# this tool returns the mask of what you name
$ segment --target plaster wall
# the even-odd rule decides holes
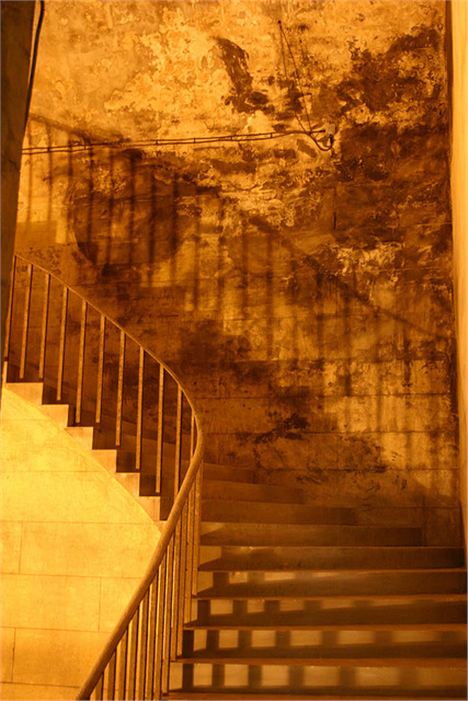
[[[454,542],[461,536],[456,522],[459,500],[454,322],[452,302],[448,111],[444,1],[383,2],[332,0],[260,3],[244,2],[92,2],[51,3],[46,21],[26,145],[46,149],[24,156],[18,231],[18,249],[63,278],[120,323],[179,374],[194,399],[206,431],[208,461],[256,466],[259,481],[289,480],[300,484],[322,502],[360,506],[370,517],[422,523],[429,542]],[[296,131],[265,142],[160,147],[141,142],[152,138]],[[337,134],[333,151],[322,154],[300,127],[308,119]],[[130,140],[132,146],[86,148],[87,142]]]
[[[2,461],[0,476],[1,488],[2,551],[1,562],[1,697],[7,699],[73,699],[90,671],[141,578],[154,551],[159,532],[157,526],[118,482],[50,418],[37,408],[8,389],[4,389],[0,430]]]
[[[458,363],[458,395],[460,440],[461,500],[463,506],[465,533],[467,533],[467,440],[468,426],[467,422],[468,344],[467,289],[468,229],[467,199],[468,185],[467,169],[468,157],[468,60],[467,56],[468,38],[468,4],[460,0],[453,0],[451,4],[453,53],[453,85],[452,160],[451,164],[454,258],[454,272],[457,319]]]

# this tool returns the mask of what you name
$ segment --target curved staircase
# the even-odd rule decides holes
[[[102,315],[49,274],[17,258],[10,316],[7,380],[21,385],[35,380],[34,392],[49,404],[68,404],[67,417],[77,438],[87,442],[155,517],[168,519],[144,580],[79,694],[81,699],[235,698],[374,699],[466,699],[466,574],[463,548],[425,546],[421,529],[413,526],[362,523],[358,509],[323,507],[309,500],[301,490],[284,484],[257,484],[254,470],[224,465],[205,465],[203,488],[201,481],[202,436],[190,403],[172,373]]]

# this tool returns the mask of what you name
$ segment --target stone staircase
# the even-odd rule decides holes
[[[316,505],[301,489],[283,484],[259,484],[254,469],[210,464],[206,464],[201,509],[202,521],[198,591],[192,621],[184,627],[183,652],[171,666],[170,698],[188,698],[421,699],[466,699],[466,572],[462,546],[425,546],[422,528],[411,525],[365,524],[358,509]],[[85,426],[66,427],[70,408],[62,404],[42,405],[43,383],[8,383],[9,388],[40,407],[86,447],[134,496],[153,518],[159,519],[159,497],[141,496],[138,473],[119,471],[116,450],[93,447],[93,429]]]
[[[321,507],[309,502],[300,490],[276,485],[256,484],[253,470],[210,465],[205,470],[202,507],[202,529],[197,602],[193,621],[185,627],[182,656],[171,666],[171,698],[258,699],[288,698],[319,699],[466,699],[466,574],[463,547],[425,546],[420,527],[359,524],[359,513],[353,509]]]

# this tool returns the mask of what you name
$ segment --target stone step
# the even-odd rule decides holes
[[[214,598],[201,594],[197,596],[196,617],[192,623],[186,624],[188,628],[201,626],[205,628],[219,629],[252,630],[259,628],[273,630],[344,630],[356,628],[390,630],[403,627],[422,628],[466,625],[467,606],[465,594],[412,594],[338,596],[334,595],[311,597],[279,597],[267,600],[253,596],[244,598]]]
[[[462,699],[466,699],[466,686],[448,688],[443,686],[439,687],[432,686],[421,689],[412,689],[408,692],[406,688],[385,690],[374,687],[351,689],[344,687],[335,687],[331,690],[324,687],[320,689],[311,690],[303,692],[287,691],[280,688],[272,688],[268,691],[249,691],[234,688],[213,690],[212,687],[198,687],[196,691],[192,689],[183,689],[170,691],[166,697],[170,699],[193,700],[204,699],[217,701],[226,700],[235,701],[244,700],[271,701],[275,700],[338,701],[405,701],[409,699],[425,701],[442,701]]]
[[[381,546],[410,545],[414,546],[422,544],[421,528],[405,527],[388,528],[376,526],[288,524],[246,522],[242,523],[229,523],[218,521],[202,521],[201,528],[201,545],[218,545],[275,546],[294,545],[299,546],[314,545],[318,546],[353,545]]]
[[[298,629],[281,630],[256,628],[252,630],[230,629],[212,629],[201,626],[184,631],[184,656],[202,657],[213,655],[249,659],[290,656],[305,659],[309,657],[348,657],[352,658],[365,657],[467,657],[466,625],[447,625],[442,628],[428,626],[416,628],[409,626],[397,626],[388,630],[383,630],[377,627],[367,626],[336,630]]]
[[[392,546],[383,547],[363,546],[337,546],[333,547],[321,546],[258,547],[252,546],[230,546],[220,547],[203,545],[200,549],[200,570],[215,571],[273,570],[306,569],[329,569],[333,568],[350,569],[373,568],[382,569],[405,568],[435,568],[460,567],[464,565],[464,551],[462,547]]]
[[[265,502],[287,502],[299,504],[306,504],[306,498],[304,491],[297,488],[264,484],[250,484],[242,482],[226,480],[206,480],[203,485],[203,498],[214,500],[218,499],[226,501],[227,500]]]
[[[254,570],[239,572],[214,572],[202,571],[198,573],[198,582],[199,594],[204,597],[235,598],[261,597],[267,599],[276,598],[280,596],[298,597],[339,596],[356,596],[395,594],[430,594],[434,593],[449,594],[465,593],[467,588],[466,570],[460,569],[442,569],[358,570],[308,570],[272,571]]]
[[[42,405],[43,383],[41,382],[6,382],[5,384],[6,388],[11,390],[24,399],[36,405]]]
[[[256,470],[252,468],[237,467],[225,465],[209,464],[205,463],[204,470],[204,486],[211,481],[224,481],[245,483],[252,484],[256,484],[258,477]]]
[[[351,660],[346,664],[341,660],[327,660],[319,658],[308,660],[308,664],[286,660],[271,660],[263,664],[219,663],[214,661],[176,662],[171,665],[171,689],[197,692],[208,690],[222,696],[224,692],[239,694],[238,699],[243,698],[245,693],[281,693],[293,694],[324,695],[331,693],[359,694],[363,688],[386,695],[394,691],[404,698],[414,690],[418,692],[444,688],[451,694],[445,698],[453,698],[452,691],[459,693],[466,685],[466,661],[458,658],[425,659]]]
[[[270,503],[266,501],[245,501],[235,500],[234,494],[232,501],[227,499],[230,490],[226,487],[226,497],[222,499],[208,499],[204,497],[202,501],[202,520],[207,521],[228,521],[232,523],[242,523],[249,522],[259,524],[343,524],[352,525],[356,524],[356,517],[353,510],[343,508],[323,507],[311,505],[290,503]],[[289,495],[285,494],[285,501]]]

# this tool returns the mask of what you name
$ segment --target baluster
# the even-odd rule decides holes
[[[124,365],[125,367],[125,351],[126,339],[125,332],[121,329],[120,334],[119,361],[117,394],[116,417],[115,447],[120,447],[122,435],[122,421],[123,399]]]
[[[17,263],[17,256],[13,256],[13,263],[11,275],[11,279],[9,300],[9,304],[6,322],[6,332],[4,344],[4,359],[9,360],[10,343],[12,327],[13,315],[14,297],[16,281]]]
[[[50,291],[51,277],[49,273],[45,273],[44,295],[43,308],[42,313],[41,336],[40,352],[38,372],[39,372],[39,379],[44,380],[45,362],[47,339],[47,333],[49,310],[49,303]]]
[[[156,643],[154,670],[153,698],[157,699],[161,699],[162,685],[164,647],[165,633],[165,627],[167,624],[168,612],[166,607],[167,599],[167,589],[166,585],[167,579],[167,550],[160,567],[157,607],[157,620]]]
[[[190,432],[190,458],[192,458],[194,454],[195,450],[195,434],[196,432],[195,417],[192,409],[191,411]]]
[[[98,425],[101,421],[102,409],[103,381],[104,369],[105,340],[106,326],[106,320],[105,316],[101,314],[100,317],[99,342],[98,355],[97,387],[96,398],[96,407],[95,420]]]
[[[86,301],[82,299],[81,313],[80,332],[79,351],[77,377],[76,403],[75,416],[75,423],[77,424],[81,423],[82,400],[83,386],[85,355],[86,331],[88,305]]]
[[[108,671],[107,697],[108,701],[112,701],[115,699],[115,695],[116,671],[116,664],[117,650],[115,650],[109,662]]]
[[[163,646],[162,673],[162,686],[161,690],[164,695],[168,692],[169,684],[170,663],[171,655],[171,646],[173,611],[174,577],[174,534],[168,544],[167,555],[166,599],[165,608],[167,613],[165,627],[164,625]]]
[[[164,403],[164,393],[165,389],[164,385],[165,381],[165,371],[162,365],[160,365],[159,376],[158,412],[157,435],[157,445],[156,468],[156,493],[159,494],[161,490],[162,472],[163,435]]]
[[[137,407],[136,439],[136,445],[135,470],[141,470],[142,452],[143,416],[143,389],[145,356],[145,350],[140,346],[139,353],[138,386]]]
[[[136,699],[135,692],[137,672],[138,638],[139,640],[139,613],[140,607],[138,607],[133,617],[129,627],[130,631],[129,659],[128,670],[128,695],[129,699]]]
[[[31,297],[33,273],[33,269],[32,264],[28,264],[27,269],[27,282],[24,305],[23,322],[20,362],[19,377],[20,380],[24,379],[25,374],[27,350],[29,330],[29,325],[31,301]]]
[[[118,676],[119,678],[117,691],[119,699],[126,699],[127,668],[128,640],[128,627],[119,643],[118,648],[119,653]]]
[[[187,563],[187,525],[188,503],[186,502],[181,513],[180,542],[180,553],[178,596],[177,616],[176,643],[175,656],[182,655],[182,646],[185,606],[185,594]]]
[[[193,537],[194,533],[194,528],[195,506],[194,502],[195,494],[194,486],[193,483],[189,493],[188,502],[187,529],[187,563],[186,572],[185,595],[184,623],[191,619],[191,604],[192,582],[192,577],[194,557]]]
[[[179,589],[181,565],[180,557],[181,549],[181,521],[180,518],[176,526],[173,537],[173,571],[171,619],[170,660],[175,659],[177,652],[178,611],[180,591]]]
[[[148,618],[149,622],[148,633],[148,645],[147,658],[146,675],[143,699],[154,699],[154,667],[156,656],[157,617],[158,609],[159,583],[159,572],[158,572],[150,587],[149,594],[149,607]]]
[[[95,698],[98,699],[103,699],[104,676],[104,674],[102,674],[97,683],[95,689]]]
[[[56,393],[56,398],[57,402],[60,402],[62,398],[64,365],[65,355],[65,344],[68,307],[68,297],[69,299],[68,289],[64,285],[62,296],[62,309],[60,327],[59,352],[58,359],[57,384]]]
[[[199,556],[199,549],[201,518],[201,484],[203,465],[201,464],[195,479],[195,512],[193,536],[194,550],[192,577],[192,592],[195,596],[197,592],[197,579]]]
[[[181,475],[181,458],[182,436],[182,400],[183,398],[181,385],[177,385],[177,402],[176,425],[175,452],[174,477],[174,501],[178,493],[180,487]]]
[[[139,608],[140,613],[139,638],[137,661],[138,674],[137,678],[135,698],[141,699],[145,699],[145,686],[148,657],[148,645],[149,623],[148,619],[149,613],[149,605],[151,586],[146,593]]]

